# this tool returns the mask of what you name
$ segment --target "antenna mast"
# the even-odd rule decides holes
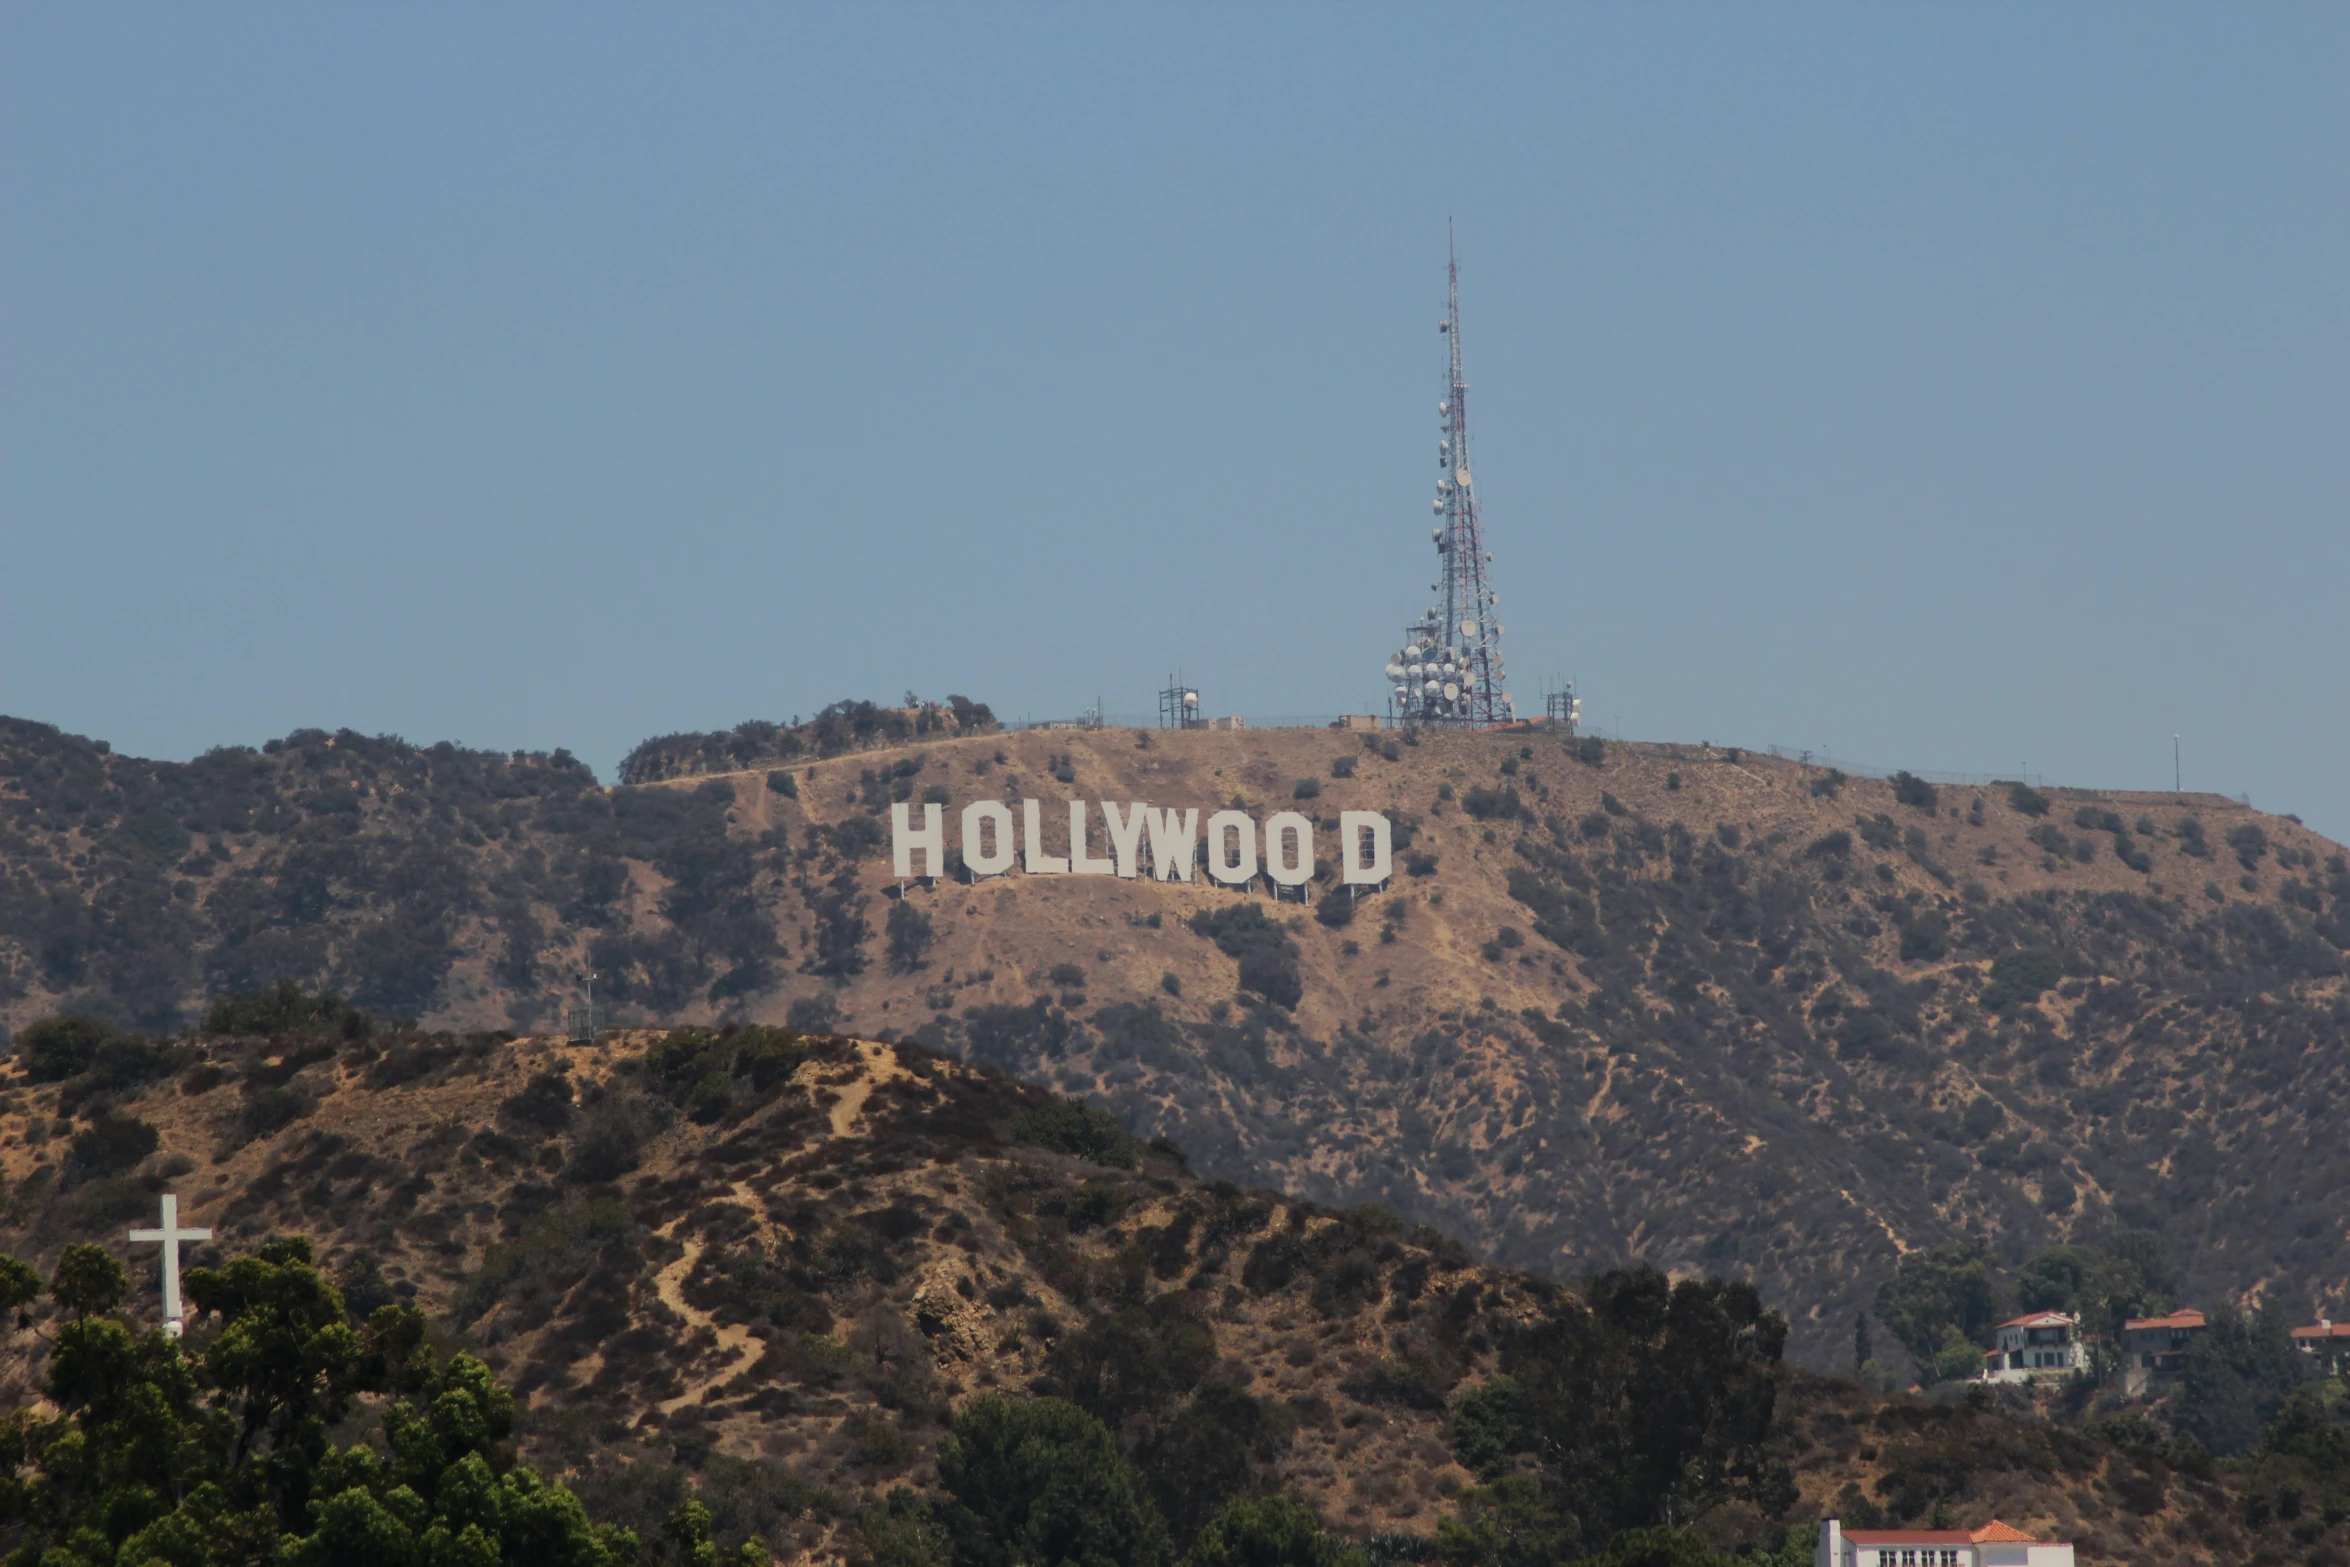
[[[1440,521],[1431,534],[1441,565],[1441,578],[1430,586],[1437,599],[1406,630],[1405,645],[1384,670],[1393,685],[1391,710],[1405,724],[1482,728],[1514,721],[1514,708],[1506,687],[1496,607],[1474,494],[1465,405],[1466,391],[1458,303],[1458,268],[1448,229],[1448,312],[1438,331],[1446,338],[1446,376],[1439,411],[1438,483],[1432,509]]]

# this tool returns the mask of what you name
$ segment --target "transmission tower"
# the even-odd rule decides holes
[[[1389,659],[1385,672],[1392,685],[1391,712],[1405,724],[1480,727],[1512,722],[1515,714],[1506,686],[1496,611],[1498,600],[1489,583],[1490,556],[1484,549],[1474,494],[1465,403],[1466,393],[1458,309],[1458,267],[1448,239],[1448,312],[1438,331],[1446,338],[1446,376],[1439,411],[1438,481],[1432,509],[1441,522],[1431,530],[1442,573],[1430,590],[1437,600],[1405,629],[1404,647]]]
[[[1178,672],[1168,677],[1168,685],[1159,692],[1159,727],[1179,729],[1204,728],[1206,723],[1199,710],[1199,692],[1188,686]]]

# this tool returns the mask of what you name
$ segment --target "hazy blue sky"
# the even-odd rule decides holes
[[[17,4],[0,15],[0,708],[166,757],[314,725],[581,753],[603,772],[644,735],[809,712],[835,697],[966,692],[1011,715],[1149,711],[1160,675],[1180,663],[1217,711],[1272,714],[1369,709],[1401,621],[1426,600],[1446,221],[1458,223],[1476,463],[1521,708],[1548,672],[1573,672],[1598,723],[1637,737],[1822,747],[1871,763],[2167,788],[2172,732],[2185,734],[2186,781],[2350,832],[2350,7],[2094,6],[143,7]]]

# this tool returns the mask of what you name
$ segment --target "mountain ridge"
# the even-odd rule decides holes
[[[1303,1500],[1345,1538],[1389,1541],[1381,1560],[1423,1560],[1444,1525],[1526,1527],[1522,1493],[1476,1483],[1510,1473],[1504,1415],[1543,1367],[1542,1336],[1608,1308],[1659,1313],[1667,1297],[1654,1274],[1561,1283],[1475,1261],[1453,1241],[1375,1208],[1336,1210],[1189,1176],[1173,1149],[1136,1143],[1070,1100],[910,1045],[749,1029],[617,1033],[594,1043],[376,1029],[328,1017],[254,1036],[204,1036],[165,1050],[58,1041],[0,1074],[0,1244],[46,1268],[67,1244],[151,1221],[157,1192],[177,1190],[182,1221],[213,1232],[185,1261],[206,1268],[288,1233],[308,1235],[357,1315],[402,1300],[424,1311],[439,1349],[479,1352],[521,1405],[513,1457],[572,1484],[595,1514],[654,1541],[679,1500],[698,1494],[724,1547],[757,1534],[784,1560],[936,1561],[888,1551],[895,1487],[936,1490],[938,1445],[955,1412],[986,1395],[1072,1397],[1101,1415],[1144,1465],[1172,1525],[1188,1536],[1224,1498],[1265,1488]],[[1695,1331],[1641,1374],[1686,1376],[1746,1446],[1706,1445],[1722,1464],[1698,1525],[1705,1540],[1778,1567],[1816,1515],[1915,1523],[1942,1513],[2000,1517],[2082,1545],[2084,1560],[2215,1566],[2270,1559],[2282,1526],[2238,1521],[2260,1483],[2148,1441],[2134,1446],[1966,1405],[1933,1407],[1776,1366],[1780,1320],[1735,1285],[1674,1288],[1671,1321],[1719,1315],[1733,1339]],[[1625,1436],[1657,1429],[1634,1386],[1586,1388],[1580,1420],[1632,1418]],[[25,1334],[0,1386],[0,1404],[23,1408],[47,1345]],[[133,1326],[153,1321],[155,1253],[132,1246]],[[133,1123],[149,1131],[127,1151],[90,1129]],[[1727,1351],[1728,1389],[1707,1387],[1705,1362]],[[200,1318],[188,1330],[199,1351],[218,1327]],[[1488,1542],[1478,1562],[1522,1559]]]
[[[1875,1289],[1909,1249],[1981,1238],[2011,1262],[2052,1242],[2131,1228],[2161,1231],[2195,1300],[2271,1298],[2343,1312],[2350,1244],[2328,1195],[2350,1185],[2329,1117],[2350,1093],[2341,951],[2350,935],[2350,867],[2316,834],[2220,798],[1952,787],[1867,779],[1719,747],[1564,744],[1538,731],[1409,737],[1331,732],[1063,731],[948,736],[771,769],[604,790],[573,763],[304,731],[269,750],[149,765],[13,720],[0,727],[0,940],[16,1022],[68,1004],[161,1023],[205,993],[292,978],[451,1027],[542,1027],[580,996],[571,975],[603,969],[602,1000],[641,1019],[787,1021],[918,1041],[1091,1097],[1141,1134],[1174,1136],[1203,1170],[1336,1202],[1378,1201],[1514,1264],[1572,1276],[1622,1260],[1746,1275],[1791,1307],[1797,1360],[1836,1365]],[[926,797],[1123,799],[1391,815],[1402,875],[1358,906],[1276,904],[1195,882],[1007,877],[892,894],[886,808]]]

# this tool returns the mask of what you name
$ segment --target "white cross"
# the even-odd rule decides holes
[[[207,1228],[179,1228],[176,1195],[167,1193],[161,1196],[161,1227],[157,1229],[133,1229],[127,1235],[133,1243],[161,1243],[163,1267],[163,1331],[167,1337],[178,1338],[182,1332],[182,1304],[180,1291],[179,1246],[182,1241],[210,1241],[213,1232]]]

